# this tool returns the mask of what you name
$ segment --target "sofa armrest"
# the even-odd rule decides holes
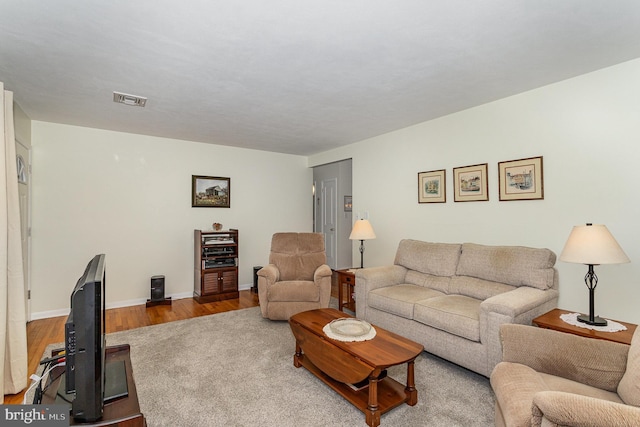
[[[522,364],[528,366],[537,371],[565,378],[602,389],[615,392],[619,382],[626,371],[627,357],[629,346],[624,344],[584,337],[552,330],[530,326],[514,324],[504,324],[499,328],[503,354],[502,361]]]
[[[526,286],[522,286],[513,290],[496,295],[485,300],[480,304],[483,311],[498,313],[508,317],[514,320],[524,313],[528,313],[550,301],[558,299],[558,291],[553,289],[543,290]],[[544,309],[540,314],[542,314],[548,310]]]
[[[532,409],[532,426],[539,426],[598,427],[630,427],[640,425],[640,408],[600,399],[570,393],[554,391],[545,391],[534,394]]]
[[[361,269],[355,270],[356,286],[355,285],[356,303],[356,308],[357,318],[366,319],[367,297],[369,292],[375,289],[399,284],[403,282],[407,272],[407,268],[398,265],[385,266]]]

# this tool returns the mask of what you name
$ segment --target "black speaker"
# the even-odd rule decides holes
[[[157,275],[151,277],[151,299],[147,301],[147,307],[158,305],[171,305],[171,297],[165,298],[165,275]]]
[[[165,278],[163,275],[151,276],[151,300],[155,301],[156,300],[163,300],[165,292],[165,284],[164,282]]]
[[[258,291],[258,277],[257,272],[262,268],[264,268],[261,266],[254,266],[253,269],[253,281],[252,292],[257,293]]]

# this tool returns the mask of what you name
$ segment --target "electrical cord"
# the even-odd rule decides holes
[[[40,403],[42,398],[42,383],[46,376],[55,368],[61,366],[65,366],[66,362],[61,362],[47,368],[45,365],[45,370],[41,376],[34,374],[31,375],[30,378],[33,382],[27,390],[24,395],[23,404],[27,404],[27,397],[31,390],[36,386],[36,394],[33,403]]]

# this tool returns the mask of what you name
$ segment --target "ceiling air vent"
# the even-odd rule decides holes
[[[113,94],[113,101],[117,103],[122,103],[126,105],[132,106],[145,107],[148,98],[139,96],[122,93],[114,91]]]

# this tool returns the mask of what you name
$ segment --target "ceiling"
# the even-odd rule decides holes
[[[311,155],[622,62],[640,57],[640,2],[636,0],[437,0],[108,0],[3,0],[0,4],[0,79],[27,115],[35,120],[300,155]],[[113,91],[148,97],[145,109],[113,103]]]

